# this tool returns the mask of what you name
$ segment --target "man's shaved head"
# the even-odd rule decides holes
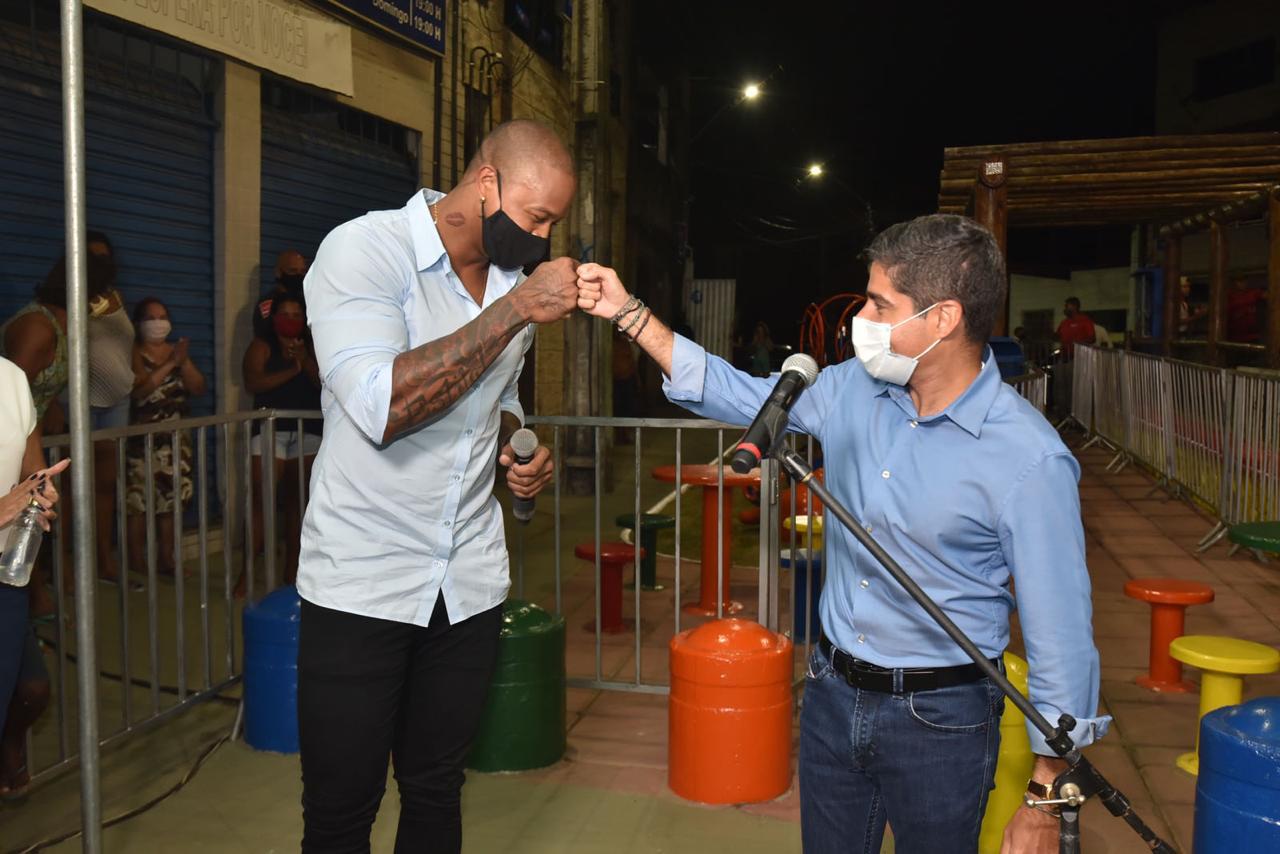
[[[536,121],[521,119],[500,124],[486,137],[468,167],[466,176],[473,178],[482,166],[490,166],[501,173],[504,183],[518,182],[536,187],[549,177],[548,173],[559,172],[572,177],[574,169],[572,158],[567,148],[553,130]]]
[[[279,253],[276,263],[275,272],[277,279],[283,275],[301,275],[307,272],[308,264],[306,258],[299,251],[292,249],[288,249]]]

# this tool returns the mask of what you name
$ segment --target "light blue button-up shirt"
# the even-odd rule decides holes
[[[1111,718],[1097,715],[1101,666],[1092,640],[1090,588],[1078,494],[1079,466],[1045,418],[1003,381],[989,351],[976,381],[942,413],[921,419],[906,388],[873,379],[856,359],[826,368],[793,407],[789,427],[821,441],[827,487],[990,659],[1001,655],[1009,642],[1009,615],[1017,603],[1029,664],[1029,698],[1053,725],[1063,711],[1078,719],[1073,737],[1081,747],[1104,734]],[[969,662],[966,655],[841,525],[824,528],[827,575],[820,602],[822,627],[834,644],[859,659],[888,668],[941,667]],[[677,335],[671,376],[663,384],[668,398],[700,415],[743,425],[753,419],[777,380],[746,375]],[[1037,729],[1028,726],[1034,752],[1054,755]]]
[[[323,241],[304,283],[308,315],[323,383],[324,437],[313,468],[310,502],[304,519],[297,586],[300,594],[312,603],[345,612],[426,626],[441,591],[452,623],[500,605],[510,585],[501,507],[492,494],[501,411],[511,412],[524,422],[516,386],[534,328],[522,330],[477,382],[442,415],[385,445],[381,443],[389,411],[393,360],[400,353],[445,336],[468,323],[517,284],[521,275],[490,266],[483,306],[476,303],[455,274],[427,207],[443,195],[422,189],[400,210],[372,212],[335,228]]]

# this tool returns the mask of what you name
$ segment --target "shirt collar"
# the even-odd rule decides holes
[[[406,207],[408,214],[417,271],[424,271],[435,265],[446,253],[437,228],[432,219],[428,206],[437,202],[444,197],[444,193],[424,188],[411,197]]]
[[[982,426],[1001,389],[1003,382],[998,366],[989,347],[984,347],[982,367],[978,375],[965,391],[942,412],[927,419],[919,419],[907,388],[873,378],[873,396],[891,398],[912,417],[923,421],[930,421],[945,417],[975,437],[979,439]]]
[[[421,272],[429,269],[444,259],[447,270],[449,265],[446,251],[437,226],[433,220],[428,207],[444,198],[445,194],[425,187],[415,194],[406,205],[415,256],[416,269]],[[491,264],[489,268],[488,280],[489,286],[486,290],[485,305],[509,291],[518,283],[522,270],[506,270]]]

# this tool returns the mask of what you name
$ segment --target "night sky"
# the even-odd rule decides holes
[[[864,287],[866,265],[857,256],[868,240],[867,205],[876,231],[894,222],[935,211],[944,146],[1152,134],[1158,20],[1142,4],[1020,4],[1002,15],[993,4],[940,4],[897,2],[738,3],[689,1],[661,10],[667,39],[657,50],[685,58],[692,79],[691,134],[710,124],[691,150],[693,211],[690,235],[697,277],[738,277],[741,327],[768,316],[778,343],[793,343],[803,307],[821,296]],[[1014,231],[1010,235],[1011,269],[1048,273],[1128,261],[1128,233]],[[756,102],[733,105],[743,81],[765,81],[765,94]],[[819,184],[803,178],[805,166],[820,161],[828,172]]]

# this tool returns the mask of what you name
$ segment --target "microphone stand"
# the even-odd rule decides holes
[[[1029,798],[1024,802],[1029,806],[1057,806],[1061,809],[1059,854],[1080,854],[1079,809],[1088,798],[1097,796],[1114,816],[1121,818],[1138,834],[1152,851],[1158,854],[1174,854],[1174,849],[1160,838],[1133,810],[1128,799],[1106,780],[1075,746],[1070,734],[1077,722],[1070,714],[1061,714],[1057,728],[1053,726],[1000,671],[906,572],[864,529],[847,509],[832,495],[821,480],[814,478],[812,470],[802,456],[776,440],[770,456],[779,461],[792,478],[807,486],[856,539],[973,661],[1044,736],[1055,753],[1070,765],[1054,781],[1058,799],[1037,801]],[[780,429],[773,436],[783,435]]]

